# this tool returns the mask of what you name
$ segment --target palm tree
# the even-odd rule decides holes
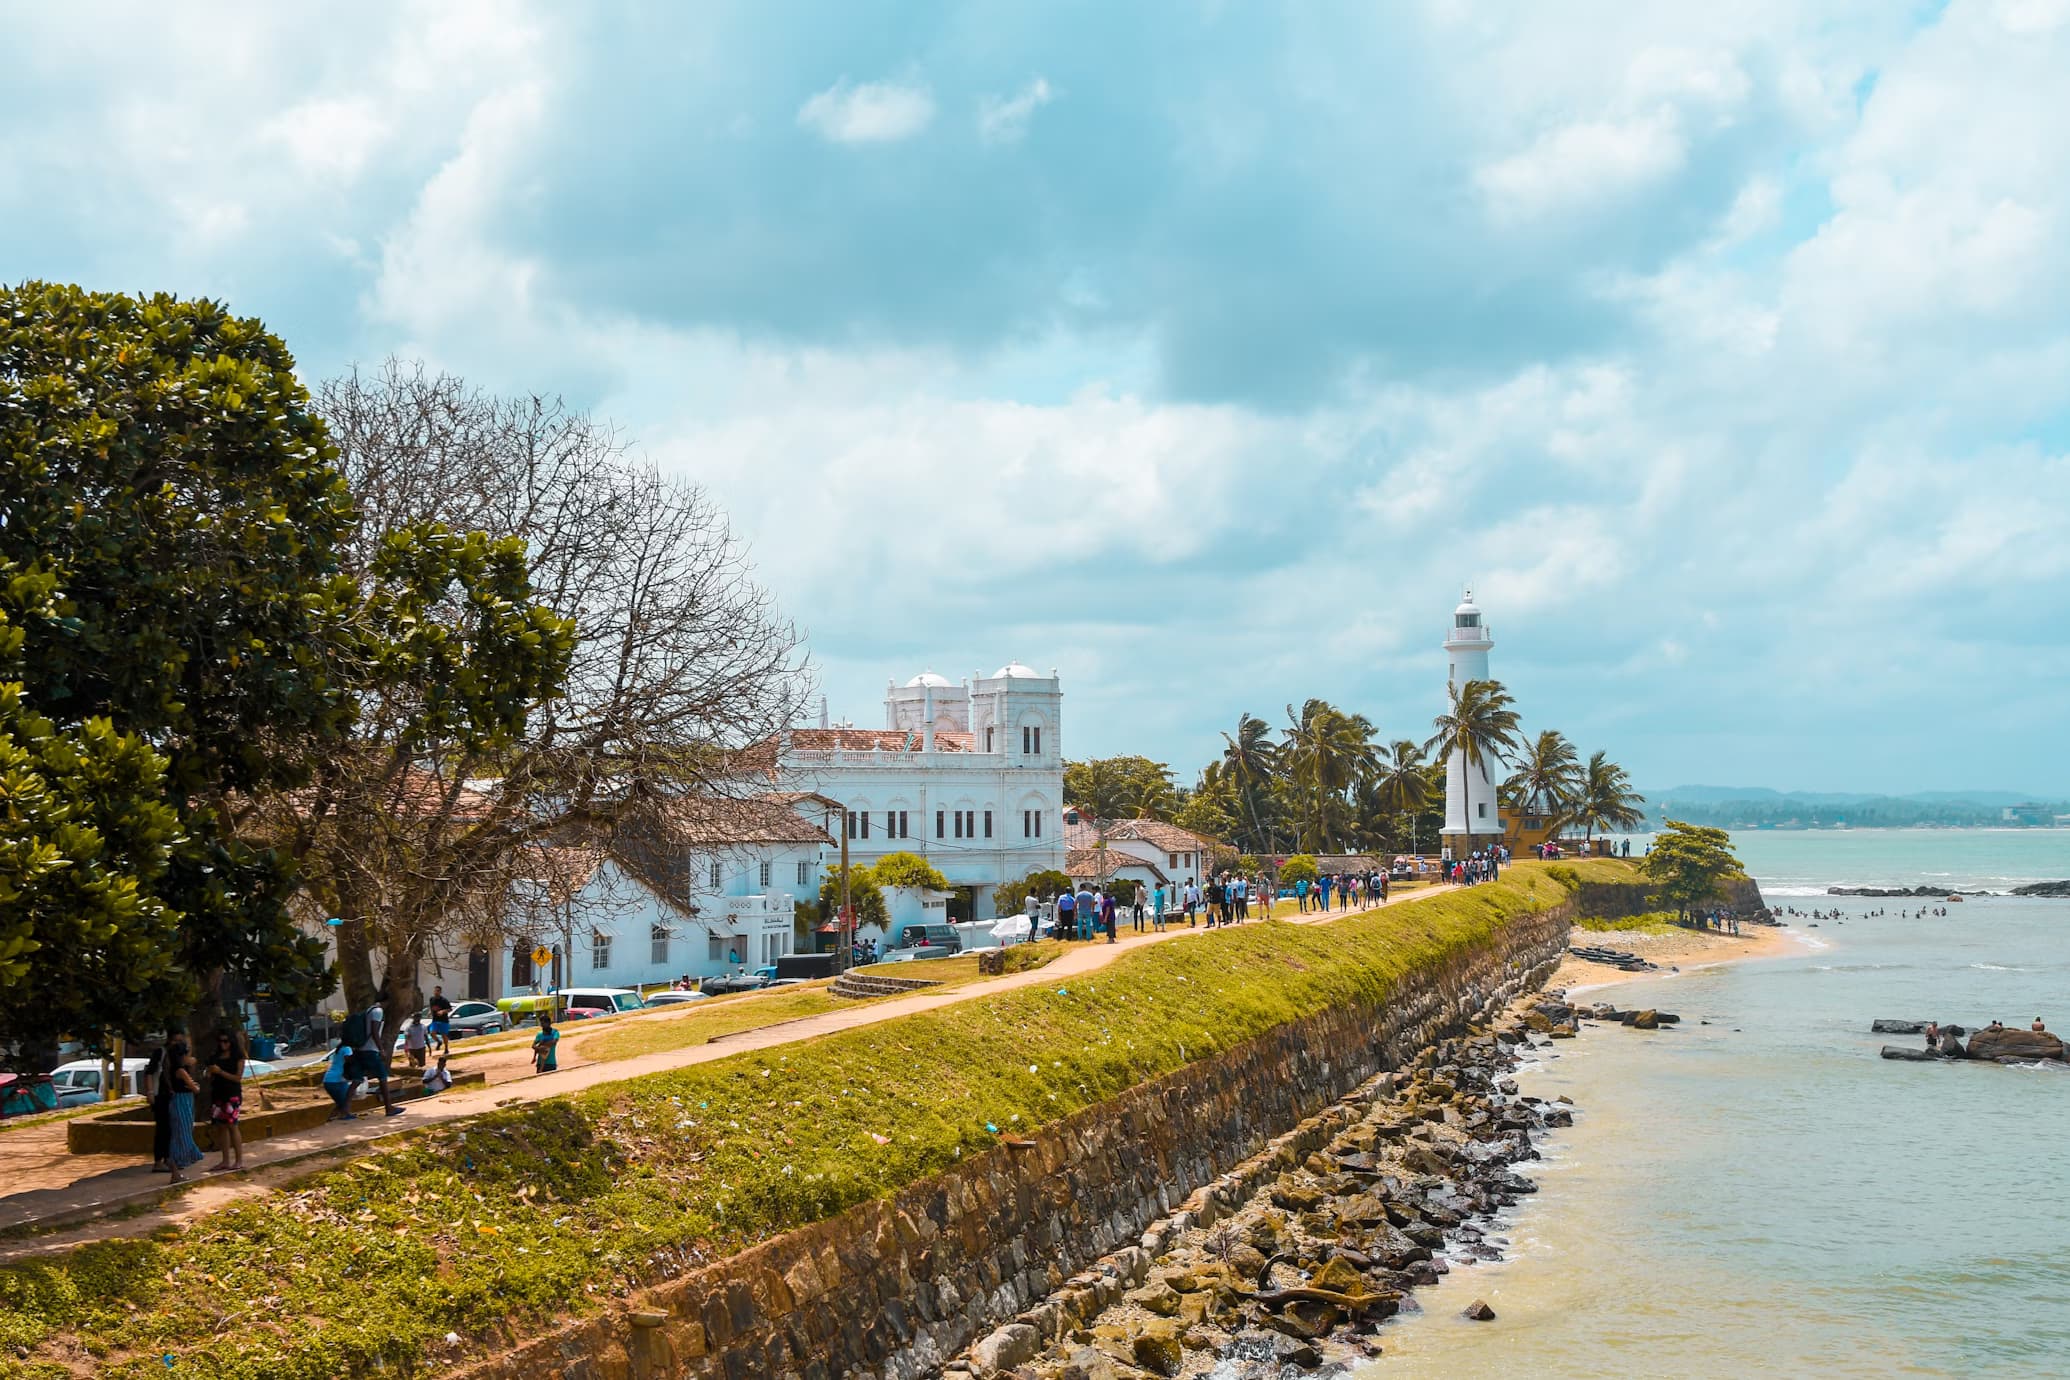
[[[1578,755],[1572,743],[1556,730],[1545,730],[1540,732],[1524,749],[1504,787],[1530,813],[1552,817],[1555,825],[1579,795],[1583,774]]]
[[[1629,831],[1638,827],[1644,820],[1644,797],[1631,789],[1628,775],[1622,767],[1608,760],[1605,752],[1597,751],[1592,754],[1582,774],[1576,801],[1571,810],[1572,821],[1584,824],[1586,841],[1591,844],[1594,829]]]
[[[1284,753],[1294,779],[1306,797],[1312,827],[1303,839],[1308,848],[1329,851],[1331,841],[1340,833],[1349,813],[1348,795],[1358,782],[1371,774],[1377,763],[1372,724],[1361,715],[1346,714],[1318,698],[1306,701],[1298,717],[1289,704]]]
[[[1247,713],[1241,713],[1235,735],[1224,733],[1225,747],[1222,760],[1225,776],[1245,804],[1253,831],[1252,846],[1260,851],[1271,851],[1258,807],[1258,800],[1277,767],[1278,753],[1269,736],[1271,730],[1265,720]]]
[[[1462,754],[1467,769],[1463,783],[1469,838],[1475,832],[1471,782],[1478,769],[1504,762],[1517,743],[1519,718],[1510,696],[1499,681],[1471,680],[1450,689],[1448,710],[1433,720],[1434,735],[1424,744],[1425,751],[1445,761],[1455,753]]]
[[[1397,740],[1390,747],[1377,750],[1377,765],[1374,777],[1380,807],[1391,815],[1408,814],[1410,818],[1413,852],[1417,852],[1416,831],[1416,816],[1428,806],[1431,796],[1429,778],[1422,748],[1412,740]]]

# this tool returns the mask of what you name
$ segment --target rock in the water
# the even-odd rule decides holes
[[[1894,1034],[1921,1034],[1925,1028],[1925,1022],[1899,1019],[1878,1018],[1872,1022],[1871,1033]]]
[[[1658,1012],[1651,1010],[1643,1010],[1636,1014],[1631,1022],[1632,1028],[1640,1030],[1653,1030],[1658,1028],[1660,1022]]]
[[[1487,1321],[1495,1319],[1496,1314],[1492,1307],[1483,1300],[1477,1299],[1465,1308],[1462,1315],[1466,1319],[1474,1321]]]
[[[2063,1059],[2065,1046],[2056,1036],[2043,1032],[2010,1029],[1994,1030],[1986,1029],[1978,1031],[1970,1037],[1967,1053],[1968,1058],[1995,1060],[2010,1058],[2018,1060]]]
[[[1927,1050],[1922,1047],[1904,1046],[1884,1046],[1881,1050],[1881,1058],[1892,1060],[1919,1062],[1939,1062],[1942,1056],[1936,1052]]]
[[[2070,880],[2034,883],[2013,888],[2010,894],[2019,897],[2038,897],[2064,899],[2070,899]]]

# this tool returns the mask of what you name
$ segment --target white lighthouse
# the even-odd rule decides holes
[[[1443,843],[1453,858],[1461,857],[1502,837],[1496,789],[1487,760],[1470,767],[1463,751],[1454,750],[1447,764]],[[1452,694],[1469,681],[1490,679],[1489,660],[1492,638],[1469,587],[1443,642],[1448,658],[1447,708]]]

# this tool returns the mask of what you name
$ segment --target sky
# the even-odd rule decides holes
[[[1190,779],[1238,719],[1318,696],[1369,716],[1385,737],[1425,737],[1444,697],[1443,630],[1471,584],[1527,729],[1558,728],[1656,788],[1689,782],[1877,792],[1987,787],[2070,795],[2070,0],[1740,0],[1730,5],[1420,3],[490,4],[26,6],[10,14],[10,81],[0,85],[0,275],[221,298],[284,336],[309,381],[399,355],[502,392],[560,394],[720,501],[808,645],[835,717],[880,723],[883,684],[931,668],[955,678],[1017,659],[1063,676],[1067,754],[1146,753]]]

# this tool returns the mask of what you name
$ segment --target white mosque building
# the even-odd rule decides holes
[[[1469,764],[1463,751],[1453,751],[1447,764],[1444,821],[1442,840],[1448,857],[1461,858],[1481,847],[1501,841],[1504,836],[1496,785],[1491,775],[1492,761]],[[1443,644],[1448,660],[1447,699],[1468,681],[1491,679],[1488,655],[1494,644],[1481,609],[1475,604],[1470,587],[1455,612]]]
[[[926,857],[953,885],[973,887],[976,918],[993,915],[993,888],[1037,870],[1066,868],[1060,682],[1054,669],[1046,675],[1015,661],[986,676],[975,674],[957,683],[930,671],[887,686],[883,729],[835,725],[795,729],[785,735],[780,764],[786,785],[840,802],[852,862],[865,865],[890,852],[907,851]]]

